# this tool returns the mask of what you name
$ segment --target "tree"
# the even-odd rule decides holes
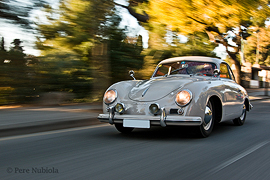
[[[103,91],[99,91],[108,87],[111,80],[113,82],[126,79],[128,69],[138,68],[142,63],[143,59],[140,53],[142,49],[141,45],[133,44],[126,41],[127,38],[123,29],[119,29],[119,24],[121,20],[115,13],[113,0],[90,1],[88,0],[62,0],[58,9],[53,9],[49,6],[43,11],[47,13],[48,22],[38,24],[38,30],[41,35],[37,40],[37,47],[41,50],[42,60],[48,67],[52,67],[55,72],[59,72],[58,76],[54,74],[54,80],[60,79],[56,82],[68,83],[63,79],[69,79],[67,74],[72,74],[80,79],[88,80],[93,85],[91,90],[88,88],[85,89],[84,94],[94,93],[103,95]],[[67,64],[77,61],[80,66],[76,66],[71,63],[69,69],[58,64]],[[50,76],[50,69],[47,69],[45,75],[42,77]],[[50,86],[56,90],[64,90],[62,87]],[[68,90],[74,92],[72,88],[65,88]],[[74,73],[75,69],[82,73]],[[83,68],[82,64],[86,65]]]
[[[268,66],[269,65],[270,65],[269,57],[270,53],[270,27],[268,26],[264,28],[262,28],[254,27],[252,30],[253,32],[251,36],[247,38],[247,42],[245,44],[245,48],[244,48],[246,56],[246,60],[252,63],[252,64],[257,63]]]
[[[39,23],[37,28],[39,32],[42,36],[38,37],[37,43],[37,47],[41,50],[43,55],[54,52],[66,52],[73,53],[78,55],[82,55],[88,58],[91,48],[99,39],[103,37],[104,28],[108,19],[112,14],[114,5],[111,0],[90,1],[86,0],[62,0],[60,3],[59,9],[54,9],[49,6],[48,5],[44,11],[47,15],[48,23]]]
[[[242,40],[246,39],[249,35],[248,30],[252,24],[260,27],[264,26],[265,22],[270,15],[270,10],[268,1],[262,0],[256,0],[252,1],[248,0],[237,1],[233,0],[219,0],[215,1],[205,0],[199,0],[195,1],[191,0],[184,1],[170,0],[166,1],[154,0],[129,0],[130,4],[124,8],[134,10],[134,7],[148,7],[144,9],[147,13],[142,12],[138,15],[133,13],[129,13],[141,21],[143,15],[146,21],[142,21],[150,24],[157,23],[164,24],[173,31],[175,31],[185,35],[191,34],[196,31],[205,32],[208,34],[210,41],[224,45],[228,54],[235,64],[236,66],[236,79],[239,84],[241,80],[241,67],[239,54],[241,49]]]
[[[124,8],[128,10],[128,12],[140,22],[147,23],[149,20],[149,15],[144,11],[138,12],[140,13],[136,12],[136,7],[137,7],[142,4],[144,3],[148,3],[148,0],[128,0],[129,4],[128,6],[127,6],[114,2],[115,4]]]
[[[178,35],[174,32],[170,32],[167,36],[167,42],[159,46],[155,46],[155,48],[148,48],[146,49],[141,53],[145,56],[143,68],[139,71],[138,77],[142,79],[146,79],[150,78],[156,67],[157,63],[158,63],[162,60],[173,57],[184,56],[202,56],[217,57],[215,53],[213,51],[216,46],[216,44],[209,41],[206,33],[198,32],[191,34],[187,36],[187,41],[182,43]],[[156,39],[155,42],[157,42]],[[153,32],[152,35],[154,34]]]
[[[0,51],[6,51],[5,46],[5,44],[4,37],[2,37],[0,45]]]
[[[23,46],[21,46],[22,41],[19,39],[14,39],[12,43],[11,44],[13,45],[10,49],[8,53],[9,55],[9,60],[11,60],[11,64],[14,66],[16,66],[25,67],[26,65],[26,61],[25,56],[27,56],[23,53],[24,49],[23,51]]]
[[[242,40],[247,38],[249,35],[248,30],[252,24],[262,26],[266,20],[270,15],[270,9],[267,1],[261,0],[249,1],[251,0],[235,1],[230,0],[222,1],[224,0],[211,1],[205,0],[193,1],[191,0],[178,3],[174,0],[165,1],[151,0],[150,3],[150,12],[149,10],[150,20],[161,22],[170,26],[174,30],[186,34],[198,31],[207,32],[210,40],[216,43],[224,45],[228,54],[236,66],[236,79],[239,84],[241,80],[241,66],[239,56],[241,48]]]
[[[102,41],[108,44],[108,49],[110,68],[110,73],[111,83],[114,83],[119,81],[126,80],[130,78],[128,75],[128,71],[132,69],[134,70],[138,70],[142,67],[143,63],[143,57],[145,56],[141,55],[142,50],[143,52],[142,36],[134,37],[127,37],[124,31],[126,30],[122,29],[121,28],[120,30],[119,25],[121,21],[120,17],[117,15],[113,15],[110,21],[110,25],[106,28],[106,32],[105,33],[107,38],[106,38]]]
[[[186,36],[187,38],[187,42],[183,43],[180,43],[178,38],[178,41],[175,40],[170,49],[172,49],[173,55],[174,56],[200,56],[217,57],[215,53],[213,51],[217,45],[215,43],[211,42],[209,42],[207,34],[202,32],[195,32],[192,34],[190,34]]]
[[[7,59],[8,55],[7,50],[6,52],[4,37],[2,37],[0,44],[0,66],[3,66],[4,65],[4,61]]]
[[[16,102],[23,102],[25,101],[27,97],[31,96],[34,87],[31,82],[31,76],[30,76],[32,69],[27,65],[27,61],[26,56],[23,52],[24,50],[22,45],[22,41],[19,39],[14,39],[14,40],[11,44],[10,50],[8,51],[4,49],[6,48],[1,48],[0,53],[1,55],[0,60],[1,58],[0,71],[0,92],[2,99],[5,103]],[[3,44],[2,47],[4,46]]]
[[[39,62],[32,65],[31,66],[34,70],[32,79],[31,79],[35,89],[36,94],[38,95],[49,92],[67,92],[72,93],[77,96],[73,98],[83,98],[90,94],[92,80],[89,76],[90,71],[91,72],[90,68],[87,62],[83,61],[79,61],[71,54],[70,54],[60,52],[57,54],[48,55],[43,57],[39,57]]]
[[[40,51],[41,49],[42,60],[46,65],[47,69],[42,70],[45,74],[41,77],[51,76],[51,69],[55,69],[54,80],[62,83],[46,82],[44,83],[55,84],[45,91],[49,91],[53,90],[75,92],[75,89],[81,85],[81,92],[78,94],[83,94],[82,90],[86,97],[91,92],[89,84],[86,82],[94,83],[94,76],[101,77],[106,73],[106,69],[102,68],[95,68],[96,63],[93,57],[92,50],[94,46],[97,46],[104,37],[104,32],[109,19],[113,14],[114,5],[111,0],[90,1],[86,0],[61,0],[59,6],[59,8],[55,9],[49,6],[44,9],[47,19],[46,23],[42,22],[38,23],[38,30],[41,35],[37,39],[36,45]],[[72,83],[77,86],[75,87],[63,88]],[[82,81],[75,81],[76,77]],[[70,82],[67,80],[74,80],[74,82]],[[59,83],[59,87],[55,86]],[[95,83],[100,85],[100,82]],[[71,74],[74,76],[71,78]]]

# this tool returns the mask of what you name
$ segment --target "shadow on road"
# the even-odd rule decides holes
[[[198,136],[194,127],[168,127],[164,128],[160,127],[152,127],[149,129],[134,129],[131,133],[127,134],[123,134],[119,132],[115,129],[114,133],[109,133],[103,134],[104,136],[102,137],[106,138],[106,136],[112,138],[120,139],[125,138],[123,139],[144,140],[152,140],[150,141],[156,140],[160,141],[161,140],[171,141],[180,140],[194,140],[205,139]],[[214,129],[212,133],[208,138],[214,137],[220,135],[218,134],[230,133],[230,131],[234,131],[235,129],[237,132],[237,125],[236,127],[233,123],[227,122],[226,123],[218,124],[218,125],[214,127]],[[114,128],[113,126],[110,128]]]

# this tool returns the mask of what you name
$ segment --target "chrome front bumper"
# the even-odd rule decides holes
[[[183,116],[172,116],[168,115],[168,117],[165,113],[161,113],[161,115],[154,116],[140,115],[122,115],[110,113],[108,114],[99,114],[98,118],[100,122],[106,122],[112,124],[119,123],[123,123],[124,120],[131,120],[150,121],[150,124],[153,125],[159,125],[163,127],[170,126],[198,126],[202,124],[202,119],[201,117]]]

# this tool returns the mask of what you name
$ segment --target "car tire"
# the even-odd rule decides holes
[[[241,116],[233,120],[234,125],[238,126],[242,126],[245,122],[247,110],[245,104],[243,104],[243,108]]]
[[[135,128],[125,127],[124,128],[122,123],[119,123],[115,124],[116,129],[119,131],[119,132],[127,134],[128,133],[133,132],[131,131]]]
[[[204,138],[209,136],[211,133],[213,129],[215,120],[215,111],[213,103],[213,101],[209,100],[205,108],[205,114],[203,122],[198,128],[197,131],[199,136]]]

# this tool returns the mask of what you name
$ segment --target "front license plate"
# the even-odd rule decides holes
[[[126,127],[142,128],[150,128],[150,121],[148,120],[136,120],[124,119],[123,122],[123,126]]]

